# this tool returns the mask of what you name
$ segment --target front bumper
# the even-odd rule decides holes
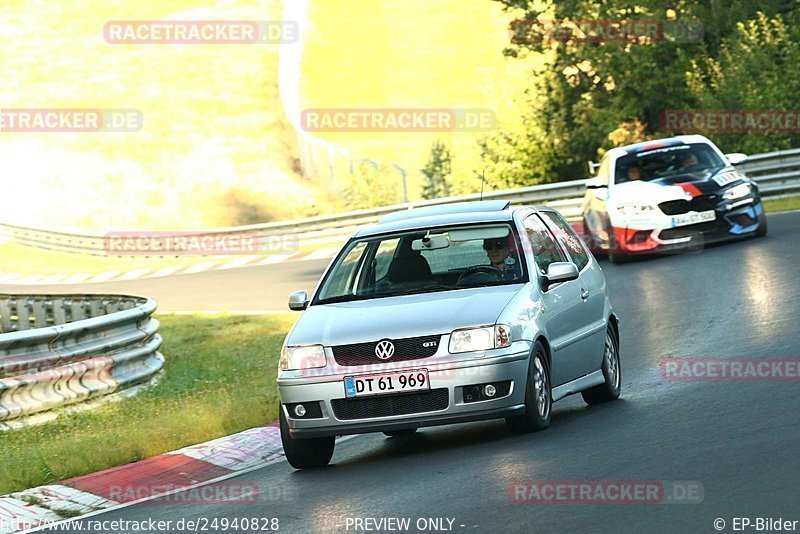
[[[327,380],[316,380],[311,383],[304,379],[278,379],[278,385],[282,404],[309,403],[320,402],[321,418],[296,418],[283,406],[291,437],[307,438],[397,430],[463,422],[508,417],[524,413],[524,392],[528,371],[529,351],[518,353],[472,361],[462,361],[446,366],[427,366],[424,360],[408,361],[407,370],[426,368],[429,372],[430,390],[447,389],[447,407],[430,411],[371,418],[344,419],[341,413],[337,418],[332,401],[345,398],[345,391],[342,377],[334,376]],[[497,383],[510,381],[510,387],[506,395],[488,400],[465,402],[464,387],[478,384]],[[398,397],[406,394],[395,394],[381,397]]]
[[[613,228],[619,253],[626,254],[648,254],[699,249],[706,244],[731,240],[752,235],[757,232],[761,224],[763,208],[760,198],[752,197],[735,201],[722,203],[715,208],[716,220],[681,226],[673,226],[673,217],[659,214],[651,220],[632,220]]]

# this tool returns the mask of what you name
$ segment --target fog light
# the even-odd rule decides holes
[[[305,407],[301,404],[295,405],[294,412],[297,417],[302,417],[306,415],[306,411]]]
[[[495,387],[491,384],[488,384],[484,386],[483,394],[488,397],[493,397],[495,396],[497,391]]]

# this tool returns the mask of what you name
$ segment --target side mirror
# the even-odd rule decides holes
[[[574,263],[568,262],[554,262],[549,265],[547,273],[544,277],[543,284],[543,290],[548,291],[553,284],[574,280],[579,277],[579,272],[577,267]]]
[[[289,296],[289,300],[288,305],[290,310],[295,311],[301,311],[305,310],[308,306],[309,302],[309,297],[307,291],[303,290],[294,292]]]
[[[587,180],[586,185],[586,189],[594,189],[607,188],[608,186],[604,179],[600,177],[595,177]]]
[[[737,165],[745,162],[749,157],[747,154],[741,153],[732,153],[730,154],[726,154],[726,157],[732,165]]]

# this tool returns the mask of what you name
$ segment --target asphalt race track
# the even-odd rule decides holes
[[[350,518],[450,518],[455,532],[715,532],[714,520],[724,519],[730,532],[734,517],[800,519],[800,381],[667,381],[657,365],[662,358],[800,358],[800,285],[798,281],[800,212],[771,215],[769,237],[712,247],[700,253],[662,257],[618,266],[603,263],[613,302],[621,318],[622,399],[589,409],[577,395],[555,405],[550,429],[519,437],[508,433],[502,421],[423,429],[410,438],[391,438],[373,434],[348,439],[338,445],[331,468],[297,473],[283,461],[225,482],[256,482],[265,498],[257,504],[171,505],[149,502],[101,514],[93,519],[168,520],[208,518],[279,517],[281,532],[344,532]],[[94,291],[131,291],[153,295],[166,309],[281,309],[291,289],[312,288],[324,262],[310,262],[93,286]],[[518,480],[546,481],[690,481],[703,487],[701,504],[518,504],[510,502],[509,485]]]

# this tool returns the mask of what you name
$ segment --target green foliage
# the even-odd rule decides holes
[[[800,108],[800,73],[796,67],[800,62],[800,29],[798,25],[800,14],[794,11],[785,21],[783,17],[770,18],[761,13],[753,20],[738,25],[734,34],[724,41],[719,57],[695,61],[694,68],[687,76],[688,85],[695,97],[700,108],[708,109],[791,110]],[[797,132],[765,131],[754,131],[739,133],[728,133],[715,136],[723,150],[755,153],[797,147]]]
[[[432,199],[446,197],[450,195],[450,182],[452,173],[451,168],[452,159],[451,154],[446,145],[441,141],[436,141],[432,145],[428,161],[425,166],[421,171],[425,178],[422,195],[423,199]]]
[[[525,39],[506,48],[505,55],[517,57],[533,51],[549,58],[543,70],[532,73],[526,101],[520,104],[520,119],[502,125],[499,130],[481,142],[482,156],[487,166],[487,174],[508,185],[525,185],[586,177],[586,161],[627,140],[664,136],[660,122],[664,110],[738,106],[769,108],[797,105],[796,42],[797,3],[786,0],[766,0],[762,2],[699,0],[681,2],[668,7],[658,0],[611,0],[601,3],[585,0],[559,1],[498,0],[517,18],[521,9],[526,20],[566,20],[576,22],[594,20],[647,20],[670,21],[702,28],[702,35],[693,34],[688,38],[675,38],[667,31],[665,37],[591,41],[583,39]],[[742,134],[724,138],[723,146],[760,151],[788,146],[787,136],[750,136]],[[783,16],[793,24],[782,24]]]
[[[363,161],[356,168],[354,174],[350,176],[348,182],[343,191],[343,195],[348,209],[354,210],[394,204],[400,202],[400,190],[402,186],[402,177],[399,172],[393,169],[387,164],[379,164],[368,161]]]

